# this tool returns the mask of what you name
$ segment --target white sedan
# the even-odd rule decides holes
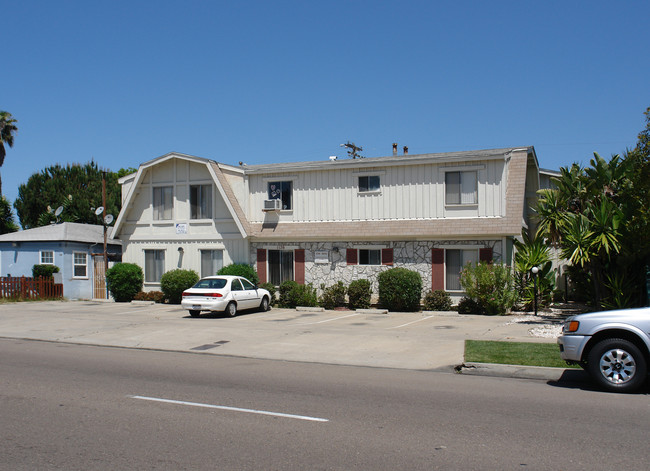
[[[183,292],[181,304],[183,308],[189,310],[191,317],[198,317],[202,311],[215,311],[224,312],[230,317],[236,316],[238,310],[255,309],[267,311],[270,305],[270,292],[258,287],[245,278],[237,276],[224,275],[222,276],[212,276],[201,279],[191,288]]]

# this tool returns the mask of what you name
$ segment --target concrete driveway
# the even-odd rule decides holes
[[[432,369],[446,369],[462,363],[465,339],[555,342],[554,338],[532,337],[530,329],[559,324],[559,319],[528,316],[477,316],[452,313],[394,313],[382,314],[370,312],[273,309],[268,312],[246,312],[232,318],[210,315],[192,318],[180,306],[142,303],[118,303],[83,301],[0,303],[0,337],[64,342],[110,346],[178,351],[268,359],[350,365],[427,370]]]

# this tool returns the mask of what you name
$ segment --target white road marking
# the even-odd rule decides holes
[[[310,325],[323,323],[330,322],[335,320],[342,319],[350,317],[360,315],[356,313],[353,314],[351,314],[334,318],[324,320],[320,321],[305,323],[291,324],[294,325]]]
[[[388,329],[394,329],[407,326],[425,320],[433,318],[435,316],[426,316],[428,317],[423,317],[417,320],[406,323],[398,326],[387,328]]]
[[[323,422],[327,422],[330,420],[322,418],[289,414],[283,413],[259,410],[239,408],[233,407],[199,403],[175,400],[151,397],[139,396],[127,396],[132,398],[150,401],[174,404],[223,410],[273,416],[279,417],[296,419],[310,421]]]

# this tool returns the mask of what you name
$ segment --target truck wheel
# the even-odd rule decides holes
[[[200,310],[189,310],[190,315],[195,318],[200,316]]]
[[[630,392],[639,388],[645,381],[647,374],[646,360],[638,347],[628,340],[615,338],[601,340],[592,348],[588,355],[587,369],[590,374],[601,386],[610,391],[619,392]]]

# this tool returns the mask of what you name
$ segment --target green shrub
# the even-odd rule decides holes
[[[297,306],[308,306],[312,307],[318,305],[318,297],[316,291],[311,284],[305,285],[301,285],[294,281],[287,280],[280,285],[280,307],[289,308],[294,308]]]
[[[218,271],[217,275],[228,275],[239,276],[243,277],[247,279],[255,285],[258,285],[259,281],[258,275],[255,269],[251,265],[240,263],[242,264],[232,264],[225,266]]]
[[[153,301],[156,303],[163,303],[165,298],[164,293],[160,291],[154,291],[144,292],[140,291],[135,295],[134,300],[143,301]]]
[[[161,278],[161,289],[170,304],[180,304],[183,291],[191,287],[199,281],[199,275],[193,270],[176,269],[164,273]]]
[[[319,303],[323,308],[328,309],[333,309],[337,307],[345,306],[345,300],[347,289],[344,284],[340,280],[337,283],[329,287],[325,288]]]
[[[260,284],[260,287],[269,291],[271,299],[270,300],[270,305],[273,306],[277,304],[276,292],[277,292],[275,285],[269,282],[265,282],[265,283]]]
[[[290,280],[286,280],[280,284],[279,289],[279,307],[295,307],[296,305],[292,297],[294,294],[295,289],[298,285],[298,283],[294,281]],[[293,304],[293,306],[290,305]]]
[[[32,274],[33,278],[44,277],[48,278],[53,276],[53,273],[57,273],[60,271],[58,266],[52,265],[47,265],[37,264],[32,266]]]
[[[461,270],[460,279],[460,283],[468,297],[479,303],[484,313],[490,315],[501,314],[506,314],[513,306],[517,300],[518,295],[514,288],[514,280],[510,268],[501,264],[489,264],[484,262],[480,262],[476,264],[469,264]]]
[[[371,298],[372,292],[371,283],[366,279],[360,279],[351,282],[348,288],[349,308],[352,309],[368,309],[371,304]]]
[[[433,291],[429,291],[425,296],[423,301],[424,309],[431,311],[448,311],[452,310],[452,303],[450,295],[446,291],[442,290],[437,290]]]
[[[457,309],[458,309],[459,314],[484,314],[482,306],[477,302],[472,299],[467,297],[463,297],[459,302]]]
[[[422,281],[419,273],[403,268],[394,268],[379,274],[378,278],[379,286],[379,302],[381,306],[391,311],[413,312],[420,310],[420,303],[422,288]]]
[[[129,263],[118,263],[106,271],[106,279],[108,289],[116,302],[130,302],[142,288],[144,279],[142,268],[135,264]]]

